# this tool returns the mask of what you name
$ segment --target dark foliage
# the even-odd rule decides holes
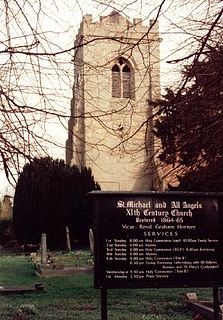
[[[65,230],[66,226],[69,226],[71,239],[77,239],[83,243],[87,241],[88,237],[88,230],[92,222],[92,214],[89,209],[87,203],[87,193],[92,190],[99,189],[99,185],[95,182],[90,169],[84,168],[80,170],[75,166],[70,167],[66,165],[63,160],[55,160],[48,157],[44,158],[36,159],[25,165],[17,183],[14,201],[13,219],[16,237],[20,244],[39,244],[42,233],[46,233],[48,246],[51,249],[64,249],[66,245]]]
[[[13,231],[12,222],[11,220],[1,220],[0,223],[0,245],[4,245],[14,239],[14,235]]]
[[[160,117],[155,126],[155,134],[161,139],[163,150],[159,158],[165,163],[182,170],[177,171],[185,174],[179,178],[180,183],[179,190],[216,191],[223,191],[223,90],[223,47],[220,46],[205,53],[203,60],[194,64],[187,68],[184,75],[189,84],[187,88],[176,93],[168,89],[163,101],[159,101]]]

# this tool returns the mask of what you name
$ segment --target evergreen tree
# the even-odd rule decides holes
[[[223,191],[223,133],[222,129],[223,117],[223,47],[219,46],[214,49],[213,48],[206,52],[201,61],[195,63],[185,70],[185,78],[189,84],[185,89],[175,93],[169,88],[166,95],[162,101],[159,100],[160,116],[156,123],[155,133],[161,140],[163,148],[159,158],[165,163],[171,165],[180,176],[179,180],[180,182],[179,189],[183,190],[212,191]]]
[[[81,192],[87,193],[95,188],[99,188],[93,179],[90,169],[79,170],[76,166],[68,167],[63,160],[54,160],[47,157],[45,158],[36,159],[25,165],[23,170],[19,177],[16,189],[14,201],[13,219],[15,230],[17,240],[21,243],[28,244],[26,243],[39,244],[42,232],[47,234],[47,239],[48,247],[52,249],[60,249],[65,248],[66,244],[65,231],[66,226],[70,227],[71,237],[78,237],[78,240],[86,239],[88,235],[88,224],[90,212],[84,210],[86,205],[81,202],[86,201],[86,197]],[[90,173],[86,178],[89,182],[82,179],[82,171]],[[86,189],[82,184],[88,186]]]

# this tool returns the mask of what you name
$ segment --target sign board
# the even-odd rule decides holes
[[[95,217],[94,233],[95,237],[95,288],[113,288],[192,287],[214,287],[223,285],[223,225],[222,194],[206,193],[170,192],[144,192],[140,193],[124,192],[104,192],[96,191],[90,193]]]

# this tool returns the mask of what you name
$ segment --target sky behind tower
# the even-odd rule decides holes
[[[196,1],[166,0],[147,0],[121,1],[106,0],[102,1],[98,0],[68,0],[34,1],[27,2],[24,7],[25,17],[16,12],[13,19],[9,21],[10,30],[15,36],[13,40],[17,46],[22,37],[16,37],[22,29],[23,34],[30,31],[26,24],[28,20],[32,28],[38,30],[38,35],[46,48],[52,53],[59,52],[67,50],[67,53],[58,55],[57,63],[58,67],[60,77],[54,77],[55,70],[51,70],[51,74],[46,74],[42,69],[42,80],[49,93],[49,103],[68,117],[61,118],[52,118],[47,120],[47,125],[44,124],[38,129],[43,131],[48,137],[49,142],[54,139],[57,143],[43,146],[53,157],[64,158],[65,154],[64,148],[67,135],[67,121],[70,110],[70,100],[72,96],[73,74],[72,58],[73,50],[68,50],[73,47],[74,40],[82,19],[85,14],[92,14],[94,21],[98,20],[100,16],[108,15],[113,10],[119,11],[122,15],[131,21],[134,18],[142,18],[144,25],[149,25],[149,20],[158,18],[160,26],[161,48],[161,86],[162,92],[167,85],[177,84],[179,78],[179,74],[176,70],[179,65],[167,64],[168,60],[182,57],[191,45],[190,40],[198,31],[188,25],[188,21],[192,21],[207,13],[202,9],[206,2],[201,0]],[[0,174],[1,183],[0,190],[1,193],[11,193],[11,188],[9,187],[3,171]],[[39,105],[39,101],[36,102],[37,96],[35,92],[35,95],[30,95],[26,100],[32,105]],[[8,30],[3,28],[0,32],[1,38],[6,39]],[[0,18],[1,25],[5,25],[4,9]],[[1,54],[0,59],[1,64],[4,65],[6,57]],[[27,83],[27,79],[32,83],[31,75],[26,73],[27,77],[24,81]],[[18,29],[18,18],[21,22],[20,29]]]

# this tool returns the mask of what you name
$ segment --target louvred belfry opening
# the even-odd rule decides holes
[[[123,98],[131,98],[131,75],[130,68],[126,65],[125,65],[122,71],[123,71]]]
[[[120,69],[118,65],[114,65],[112,69],[112,96],[115,97],[120,98],[121,96],[121,76]]]
[[[119,58],[118,60],[112,68],[112,97],[121,98],[128,98],[133,99],[134,97],[134,74],[130,64],[127,60],[123,58]]]

